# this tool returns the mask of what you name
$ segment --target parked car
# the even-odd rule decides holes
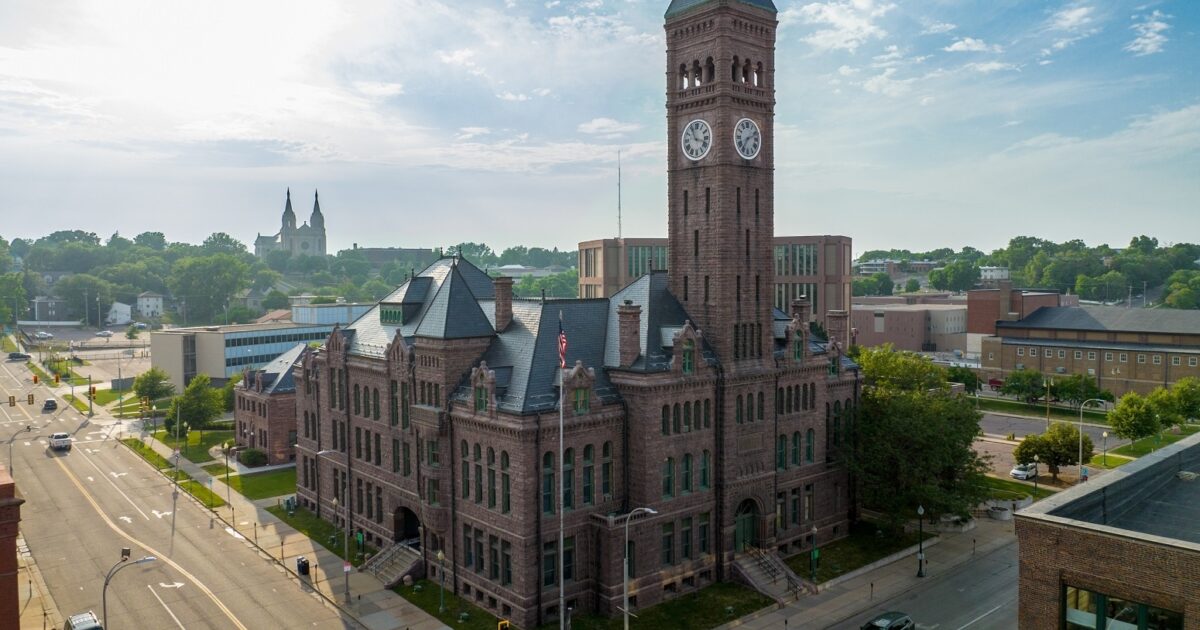
[[[98,331],[95,335],[98,337],[103,337],[107,338],[113,336],[113,332],[110,330],[104,330]]]
[[[91,611],[70,616],[66,621],[63,630],[104,630],[97,616]]]
[[[862,626],[860,630],[910,630],[915,629],[916,626],[910,617],[904,613],[892,611],[884,613],[877,616]]]
[[[52,450],[63,450],[70,451],[72,447],[71,439],[69,434],[65,432],[58,432],[52,434],[49,440],[49,445]]]
[[[1021,480],[1029,480],[1039,476],[1037,464],[1017,464],[1011,469],[1010,474],[1013,478]]]
[[[31,355],[26,353],[18,352],[9,352],[8,355],[8,359],[13,360],[26,360],[31,359]]]
[[[52,411],[57,410],[58,406],[56,400],[52,398],[45,400],[43,406],[43,411]]]
[[[41,340],[54,339],[54,334],[44,331],[37,331],[34,336],[37,339]]]
[[[144,322],[137,322],[133,325],[138,329],[141,330],[145,330],[149,328],[149,324],[148,324]]]

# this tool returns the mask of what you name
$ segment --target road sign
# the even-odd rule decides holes
[[[343,572],[347,574],[348,574],[352,571],[352,566],[350,562],[344,562],[343,568]]]

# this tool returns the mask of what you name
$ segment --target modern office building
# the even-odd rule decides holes
[[[172,383],[179,392],[199,373],[207,374],[215,385],[221,385],[230,377],[241,374],[244,369],[264,365],[298,344],[324,341],[334,328],[334,324],[298,324],[284,321],[283,323],[248,324],[165,329],[153,331],[150,336],[152,366],[161,368],[170,375]]]
[[[1017,321],[1004,321],[996,323],[996,334],[982,339],[981,367],[985,378],[1003,378],[1012,370],[1033,369],[1048,375],[1083,374],[1096,378],[1099,386],[1119,396],[1129,391],[1147,393],[1159,386],[1169,386],[1181,378],[1200,375],[1200,311],[1093,306],[1075,307],[1043,307]]]
[[[1200,482],[1200,433],[1124,465],[1090,481],[1050,496],[1015,514],[1019,567],[1018,620],[1021,629],[1194,630],[1200,628]]]
[[[773,236],[774,280],[772,298],[775,307],[786,312],[793,299],[809,299],[816,321],[824,324],[824,313],[830,310],[849,310],[851,286],[850,266],[852,239],[844,236]],[[639,277],[653,270],[667,271],[669,255],[668,238],[624,238],[587,241],[579,243],[579,298],[610,297]]]

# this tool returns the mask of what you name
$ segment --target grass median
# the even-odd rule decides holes
[[[917,532],[890,531],[868,520],[850,524],[849,536],[820,547],[816,581],[822,583],[872,563],[917,544],[919,539]],[[786,559],[787,565],[799,576],[811,580],[810,551],[805,551]],[[925,538],[930,538],[934,535],[926,531]]]
[[[205,430],[191,429],[185,438],[177,440],[174,435],[169,433],[163,428],[159,428],[153,433],[153,437],[173,449],[181,449],[182,456],[197,464],[201,464],[216,461],[210,452],[211,448],[233,438],[233,430]]]
[[[1015,414],[1021,416],[1045,418],[1046,414],[1046,405],[1030,404],[1018,401],[980,397],[977,404],[981,410]],[[1050,418],[1078,422],[1079,410],[1059,406],[1051,405],[1050,410]],[[1085,409],[1083,415],[1085,421],[1097,424],[1107,424],[1107,412]]]
[[[276,505],[267,507],[267,511],[291,527],[344,560],[345,541],[342,535],[342,530],[335,528],[330,522],[318,517],[311,511],[302,507],[297,507],[293,513],[289,514],[283,506]],[[367,555],[372,555],[379,550],[370,545],[366,545],[365,555],[356,553],[355,545],[351,542],[352,566],[359,566],[364,562]]]
[[[1200,431],[1200,425],[1188,425],[1180,429],[1170,429],[1154,435],[1120,447],[1109,450],[1110,455],[1113,454],[1135,458],[1143,456],[1174,443]]]
[[[224,506],[226,502],[213,492],[205,485],[191,478],[188,474],[181,471],[177,471],[169,461],[138,438],[124,438],[120,441],[171,480],[175,480],[177,474],[181,489],[198,499],[206,506],[214,508]]]
[[[641,629],[692,630],[706,630],[720,626],[772,604],[772,600],[766,596],[731,581],[714,584],[657,605],[632,611],[638,616],[630,619],[630,627]],[[623,620],[620,616],[611,618],[579,614],[573,614],[571,627],[575,630],[620,630],[623,626]],[[558,627],[557,622],[543,625],[541,630],[551,630]],[[460,627],[455,623],[450,627]],[[436,611],[436,592],[434,607]]]
[[[296,490],[296,468],[288,468],[265,472],[236,475],[229,477],[228,485],[248,499],[254,500],[286,495],[294,494]]]
[[[1016,498],[1022,498],[1032,495],[1037,501],[1057,492],[1052,488],[1048,488],[1046,484],[1040,484],[1035,488],[1032,482],[1027,482],[988,476],[982,481],[992,494],[991,498],[1007,499]]]

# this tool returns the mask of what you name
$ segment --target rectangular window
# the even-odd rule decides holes
[[[577,388],[574,390],[573,401],[573,408],[575,413],[578,414],[586,413],[589,409],[590,403],[590,392],[588,388]]]
[[[1146,358],[1145,354],[1139,353],[1137,356],[1137,363],[1140,364],[1145,364],[1146,362]]]
[[[1105,352],[1104,359],[1105,357],[1105,361],[1111,362],[1113,359],[1113,353],[1111,352]]]
[[[365,457],[364,459],[368,462],[370,462],[372,458],[371,450],[372,438],[370,430],[365,430]]]
[[[1016,349],[1016,356],[1023,357],[1024,355],[1024,349],[1023,347],[1019,347],[1017,348]]]
[[[1123,363],[1127,363],[1128,357],[1127,353],[1120,353],[1119,356],[1119,362]]]
[[[409,443],[405,442],[402,444],[403,476],[407,477],[411,475],[411,464],[410,447]]]
[[[427,488],[426,499],[428,504],[432,506],[440,505],[439,500],[439,480],[430,478],[427,481]]]
[[[400,473],[400,448],[398,439],[392,439],[392,473]]]
[[[543,544],[543,586],[550,587],[557,585],[557,542],[548,542]]]
[[[698,547],[701,554],[709,553],[709,524],[710,516],[708,512],[700,514],[698,521]]]
[[[1152,355],[1152,363],[1155,365],[1161,365],[1162,361],[1162,359],[1161,355]]]
[[[563,580],[570,581],[574,579],[574,536],[564,538],[563,543]]]
[[[375,432],[374,437],[374,442],[375,452],[374,463],[377,467],[381,465],[381,434]]]
[[[439,441],[435,439],[426,440],[427,454],[427,464],[432,468],[437,468],[439,465]]]
[[[473,568],[477,573],[481,573],[484,571],[485,563],[485,551],[483,546],[484,536],[482,531],[474,528],[475,564]]]
[[[500,574],[500,558],[499,539],[495,536],[489,536],[489,578],[493,580],[499,580]]]
[[[673,522],[662,525],[661,532],[661,561],[662,565],[667,566],[674,564],[674,535],[675,527]]]
[[[1188,366],[1191,367],[1197,367],[1198,361],[1197,357],[1189,357],[1188,362]]]
[[[471,527],[467,525],[463,525],[463,563],[465,567],[470,567],[474,562],[472,543]]]
[[[804,513],[806,522],[810,522],[814,520],[815,502],[814,484],[806,484],[804,487]]]
[[[688,560],[692,558],[692,517],[682,519],[681,524],[681,538],[680,542],[681,552],[681,559]]]
[[[355,457],[361,460],[362,456],[362,440],[361,427],[355,427]]]
[[[1090,351],[1087,353],[1087,357],[1089,361],[1093,361],[1095,360],[1097,355],[1095,351]]]
[[[705,210],[707,214],[710,211],[711,205],[711,189],[707,187],[705,189]]]
[[[1065,350],[1059,349],[1057,352],[1057,358],[1062,359],[1066,358],[1065,357]]]
[[[502,585],[510,585],[512,581],[512,553],[511,544],[507,541],[501,541],[501,548],[502,563],[501,582]]]
[[[1032,357],[1036,357],[1038,356],[1038,352],[1037,348],[1031,348],[1033,347],[1029,348],[1029,356]],[[1049,357],[1049,353],[1047,353],[1047,357]]]
[[[799,488],[793,488],[790,492],[790,523],[797,526],[800,522],[800,499]]]
[[[1079,360],[1083,359],[1082,358],[1082,351],[1080,351],[1076,350],[1075,352],[1074,350],[1074,359]]]

